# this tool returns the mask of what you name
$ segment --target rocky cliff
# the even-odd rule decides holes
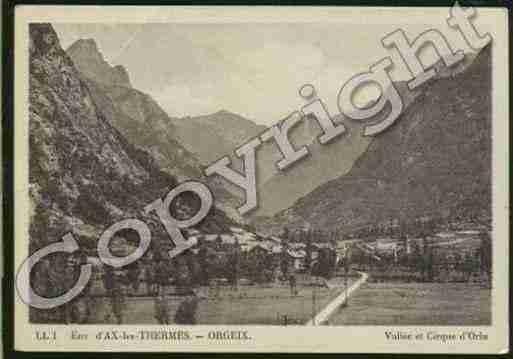
[[[81,74],[89,89],[94,102],[112,125],[126,137],[128,141],[152,153],[157,161],[161,169],[181,179],[196,177],[202,177],[198,161],[192,153],[184,148],[178,141],[176,130],[173,121],[159,105],[148,95],[129,86],[121,84],[111,76],[105,76],[107,65],[94,40],[77,40],[66,51]]]
[[[88,242],[97,240],[100,231],[120,219],[133,216],[142,217],[142,207],[168,192],[177,182],[176,178],[160,168],[158,160],[152,152],[131,143],[107,118],[117,113],[105,114],[96,104],[91,89],[68,55],[60,46],[58,37],[50,24],[30,24],[30,68],[29,111],[30,129],[29,166],[30,197],[32,206],[30,236],[32,248],[37,248],[47,243],[57,241],[68,231],[74,232],[77,237]],[[214,209],[200,225],[219,230],[231,222],[221,211]],[[154,225],[156,239],[168,240],[156,224]]]
[[[100,52],[94,39],[80,39],[70,46],[67,50],[68,55],[73,59],[76,58],[83,60],[75,64],[80,72],[97,82],[116,85],[130,88],[131,86],[129,75],[125,68],[122,65],[112,66],[105,60]],[[94,72],[90,70],[94,68]]]
[[[94,61],[90,59],[104,59],[93,39],[87,40],[78,40],[69,47],[66,51],[79,71],[90,92],[92,98],[95,104],[110,123],[132,144],[152,154],[159,169],[174,176],[180,181],[191,179],[199,180],[209,184],[216,198],[216,205],[228,213],[233,219],[238,219],[238,214],[234,209],[237,205],[239,199],[227,189],[227,185],[216,179],[205,178],[202,173],[202,164],[196,155],[186,148],[183,144],[179,129],[181,123],[178,119],[170,117],[151,96],[132,87],[122,85],[103,76],[105,66],[102,61]],[[197,134],[202,138],[202,134],[211,133],[205,128]]]

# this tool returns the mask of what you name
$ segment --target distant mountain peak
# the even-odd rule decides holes
[[[76,41],[70,47],[70,48],[75,46],[75,47],[79,46],[81,47],[90,48],[91,50],[98,51],[98,48],[96,42],[93,38],[87,38],[85,39],[80,39]]]
[[[215,112],[210,115],[206,115],[209,116],[227,116],[234,117],[246,120],[248,120],[243,116],[234,112],[225,109],[221,109],[216,112]]]
[[[105,62],[103,55],[100,51],[95,40],[91,38],[85,39],[79,39],[69,46],[69,48],[65,51],[69,54],[71,53],[85,57],[90,57],[88,58],[94,59],[99,62]]]
[[[211,121],[216,121],[223,120],[233,122],[238,121],[240,126],[242,123],[246,123],[251,126],[255,126],[259,127],[263,129],[266,127],[258,124],[256,122],[240,114],[225,109],[221,109],[218,111],[208,115],[198,116],[195,118]],[[245,126],[247,125],[242,125]]]
[[[225,109],[219,111],[206,115],[182,118],[177,127],[177,131],[181,142],[192,152],[196,153],[198,157],[203,164],[209,163],[221,156],[228,154],[246,141],[262,132],[267,127],[259,125],[241,115],[232,112]]]
[[[127,87],[132,88],[127,70],[121,65],[112,66],[105,60],[103,55],[99,49],[95,40],[91,38],[86,39],[80,39],[74,42],[66,51],[73,61],[78,70],[85,76],[97,82],[112,85]]]

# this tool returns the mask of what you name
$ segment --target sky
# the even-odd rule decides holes
[[[299,87],[307,83],[314,85],[319,96],[326,104],[330,113],[337,114],[337,95],[342,85],[352,76],[368,70],[369,66],[386,56],[390,56],[395,65],[390,74],[394,80],[406,80],[410,77],[405,66],[393,50],[383,48],[380,41],[382,37],[398,28],[395,23],[381,23],[369,24],[364,20],[360,23],[329,22],[285,23],[134,23],[130,24],[108,23],[53,23],[64,49],[80,38],[94,38],[105,59],[112,65],[123,65],[129,73],[133,87],[149,94],[173,117],[194,116],[212,113],[223,109],[240,114],[260,124],[271,125],[301,107],[305,103],[298,94]],[[459,33],[446,25],[444,17],[439,17],[428,25],[419,23],[401,24],[408,37],[413,38],[425,30],[435,27],[445,34],[453,48],[469,51]],[[378,88],[371,86],[356,97],[356,103],[363,105],[380,94]],[[434,52],[428,47],[420,56],[428,65],[437,59]]]

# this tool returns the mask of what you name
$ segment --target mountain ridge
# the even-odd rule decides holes
[[[404,111],[391,129],[374,138],[367,148],[355,161],[347,174],[332,180],[316,188],[273,217],[255,219],[258,229],[265,230],[266,226],[272,232],[283,226],[294,228],[313,227],[328,230],[349,230],[353,227],[387,219],[391,217],[398,218],[410,215],[454,215],[464,210],[490,212],[491,146],[490,142],[491,114],[490,96],[491,88],[491,51],[489,46],[480,52],[472,62],[461,71],[451,75],[439,76],[423,86],[422,91]]]
[[[30,24],[29,65],[29,189],[31,214],[30,229],[30,247],[32,251],[49,243],[57,241],[67,232],[72,232],[80,243],[87,246],[94,244],[102,230],[117,220],[136,217],[142,218],[148,223],[157,242],[170,240],[158,220],[142,211],[145,205],[164,195],[178,183],[177,178],[163,171],[152,154],[133,144],[123,136],[96,105],[91,91],[82,75],[63,49],[51,24]],[[220,210],[213,208],[205,220],[198,224],[199,228],[221,231],[234,223]],[[193,206],[187,202],[181,202],[186,206]]]
[[[192,179],[203,181],[210,185],[216,198],[216,206],[229,213],[232,218],[239,220],[238,214],[234,209],[239,199],[225,187],[228,187],[216,179],[207,178],[203,175],[201,163],[195,155],[184,146],[178,132],[178,119],[169,116],[151,96],[137,89],[119,84],[115,82],[109,82],[108,77],[99,82],[97,78],[102,76],[104,66],[101,61],[90,61],[89,58],[104,59],[93,40],[78,40],[68,48],[70,58],[77,67],[89,89],[94,102],[114,127],[133,144],[143,149],[152,155],[161,170],[176,177],[180,181]],[[91,55],[88,51],[96,52]]]
[[[220,110],[214,113],[198,116],[181,118],[175,121],[178,135],[184,145],[192,152],[196,153],[201,162],[206,165],[225,155],[228,155],[241,145],[251,138],[259,134],[266,129],[266,126],[259,125],[248,119],[235,113],[225,110]]]
[[[90,38],[88,39],[80,39],[70,45],[66,51],[72,59],[75,58],[80,57],[84,60],[76,65],[79,71],[98,82],[103,83],[103,82],[131,88],[132,87],[128,72],[122,65],[118,65],[112,66],[105,60],[94,39]],[[97,71],[89,71],[88,69],[93,66],[96,67]]]

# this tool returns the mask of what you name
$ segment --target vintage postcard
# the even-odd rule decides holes
[[[296,7],[223,7],[17,6],[15,13],[15,349],[26,351],[255,352],[412,353],[504,353],[508,351],[509,127],[508,12],[505,8],[467,7],[456,4],[448,8]]]

